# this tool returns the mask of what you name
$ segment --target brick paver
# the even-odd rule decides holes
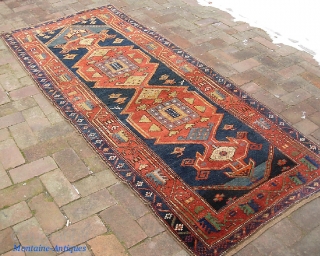
[[[238,252],[239,253],[233,254],[236,256],[264,256],[264,254],[260,253],[256,247],[254,245],[250,244],[248,245]]]
[[[251,82],[256,79],[260,77],[261,75],[262,74],[254,70],[248,70],[241,73],[231,76],[230,79],[235,83],[240,86],[247,83]]]
[[[320,77],[310,72],[303,72],[305,73],[301,74],[301,78],[302,77],[317,87],[320,88]]]
[[[30,85],[32,86],[25,87],[12,91],[9,93],[10,97],[14,100],[18,100],[26,97],[31,96],[35,94],[39,93],[39,89],[34,85]]]
[[[0,162],[0,189],[6,188],[7,187],[11,185],[12,183],[8,175],[5,170],[1,164]]]
[[[2,209],[0,212],[0,230],[4,229],[16,224],[29,218],[32,216],[31,212],[26,203],[25,201],[19,203],[8,208]]]
[[[46,193],[43,193],[39,195],[32,198],[28,203],[28,204],[30,208],[34,213],[34,215],[43,230],[46,234],[50,234],[60,229],[64,226],[66,222],[66,218],[63,215],[58,207],[50,196]]]
[[[319,143],[320,143],[320,129],[318,129],[312,133],[311,134],[312,137],[315,138],[316,142]]]
[[[304,70],[303,68],[297,65],[294,65],[283,69],[278,72],[281,75],[286,78],[290,78],[294,76],[303,72]]]
[[[104,189],[103,189],[88,196],[80,199],[65,206],[61,208],[65,213],[72,223],[77,222],[103,210],[115,204],[116,204],[116,200],[111,196],[108,190]]]
[[[114,184],[118,181],[110,170],[105,170],[107,171],[102,171],[95,174],[89,176],[74,183],[75,186],[79,191],[82,196],[86,196],[99,190],[110,186]]]
[[[309,135],[310,134],[320,128],[319,127],[319,126],[315,124],[311,121],[307,119],[304,119],[299,122],[293,125],[293,126],[299,130],[303,129],[305,134],[305,135]]]
[[[13,169],[9,171],[10,174],[15,184],[29,179],[42,174],[58,168],[58,167],[51,157],[47,156],[47,157],[40,159],[30,163],[28,163]]]
[[[147,214],[145,215],[139,219],[137,221],[144,231],[148,236],[148,237],[152,237],[156,235],[166,230],[165,229],[163,225],[162,225],[157,221],[155,216],[151,214]]]
[[[26,121],[21,113],[15,113],[18,112],[28,108],[32,107],[36,105],[36,103],[34,99],[30,97],[28,97],[17,101],[13,101],[6,104],[0,105],[0,117],[9,116],[13,115],[14,114],[18,115],[19,118],[20,116],[20,120],[16,120],[13,124],[7,125],[9,126]],[[11,122],[12,118],[14,121],[15,119],[14,115],[13,117],[9,119]]]
[[[9,132],[7,128],[2,128],[4,129],[0,129],[0,141],[3,141],[9,138],[10,136]]]
[[[189,255],[158,220],[144,202],[113,174],[110,169],[43,95],[2,41],[0,41],[0,254],[7,256],[33,255],[29,253],[12,251],[14,244],[28,245],[75,246],[84,247],[85,251],[72,253],[80,256],[115,255],[145,256],[154,255],[182,256]],[[105,1],[101,0],[35,0],[21,1],[5,0],[0,2],[0,30],[8,32],[12,30],[65,16],[80,11],[112,3],[137,20],[150,27],[214,69],[289,122],[298,130],[320,145],[320,66],[310,55],[285,45],[275,45],[266,33],[243,22],[234,22],[231,15],[216,8],[198,6],[197,0],[152,0],[148,1],[114,0]],[[235,254],[239,256],[290,255],[317,255],[320,250],[319,198],[297,210],[276,224]],[[71,255],[69,251],[58,255]]]
[[[122,183],[118,183],[120,184],[116,184],[109,189],[112,194],[118,201],[122,203],[122,204],[132,215],[136,219],[141,217],[147,213],[148,212],[148,208],[146,206],[142,201],[142,200],[132,193],[132,192],[127,186]]]
[[[88,175],[89,173],[88,169],[73,150],[69,148],[70,149],[65,149],[54,154],[53,153],[53,157],[56,162],[59,166],[60,169],[64,174],[69,181],[73,182]]]
[[[25,160],[19,149],[12,138],[4,141],[0,142],[0,160],[4,169],[10,169],[25,163]]]
[[[59,138],[54,138],[44,141],[38,143],[22,150],[25,158],[28,162],[32,162],[39,159],[47,156],[62,150],[69,147],[68,143],[66,141],[65,137],[57,137]]]
[[[16,77],[9,74],[3,73],[0,77],[1,78],[0,83],[3,88],[4,89],[8,92],[15,90],[23,86],[23,85],[19,83],[19,81]],[[9,55],[8,56],[9,58]]]
[[[16,113],[15,113],[0,117],[0,129],[11,126],[12,125],[23,122],[25,120],[22,114],[18,112]]]
[[[95,256],[124,256],[128,255],[124,248],[116,237],[115,235],[111,234],[110,235],[106,235],[98,236],[93,239],[88,241],[88,243]]]
[[[107,232],[107,229],[102,222],[97,216],[93,216],[86,219],[76,223],[57,232],[52,234],[50,237],[50,240],[53,245],[62,246],[62,247],[67,245],[71,246],[75,246],[80,244],[97,236]]]
[[[313,229],[320,225],[320,220],[317,218],[320,206],[320,199],[315,199],[313,204],[307,204],[306,206],[299,209],[293,213],[292,213],[290,218],[293,223],[304,231],[312,230]]]
[[[0,254],[8,251],[14,248],[14,245],[18,245],[19,243],[19,242],[16,237],[12,228],[9,227],[1,231],[0,232]]]
[[[78,251],[73,251],[72,253],[77,255],[78,256],[92,256],[92,255],[91,251],[90,251],[88,246],[85,244],[81,244],[76,246],[77,250]],[[59,255],[62,256],[70,256],[71,250],[69,251],[67,251]],[[75,247],[73,247],[73,250],[75,250]]]
[[[151,239],[149,239],[130,249],[129,248],[129,253],[133,256],[147,256],[151,255],[156,256],[168,256],[178,254],[182,249],[177,242],[172,240],[171,236],[166,232],[164,232],[155,237]],[[164,250],[160,248],[165,248],[165,250]]]
[[[4,254],[1,255],[3,256],[25,256],[26,254],[24,252],[20,251],[11,251],[9,252],[8,252]]]
[[[286,246],[290,247],[291,246],[302,238],[303,234],[303,231],[295,224],[288,218],[285,218],[284,220],[276,224],[272,227],[270,228],[269,233],[270,233],[274,236],[282,243]]]
[[[318,226],[309,233],[307,234],[300,240],[291,247],[292,252],[296,254],[295,255],[299,256],[308,255],[318,255],[319,253],[319,247],[320,231],[320,227]]]
[[[70,125],[65,121],[61,121],[43,129],[36,132],[35,131],[36,136],[39,141],[45,141],[56,138],[62,137],[67,135],[70,133],[74,132],[74,131]]]
[[[40,108],[41,107],[36,106],[35,107],[24,110],[22,113],[31,129],[33,132],[36,131],[40,130],[46,127],[50,126],[50,122]]]
[[[21,122],[21,123],[14,125],[10,127],[9,128],[11,134],[15,140],[20,149],[23,149],[29,147],[38,143],[38,140],[36,136],[31,129],[27,122]]]
[[[17,203],[24,200],[27,200],[42,192],[43,191],[43,187],[39,179],[34,179],[18,184],[8,187],[0,191],[0,209],[4,208]]]
[[[100,215],[104,222],[108,224],[115,233],[115,234],[120,240],[120,242],[123,242],[127,247],[131,247],[145,239],[147,236],[140,226],[135,222],[127,211],[123,207],[119,206],[113,206],[103,211]]]
[[[10,102],[10,100],[5,91],[0,87],[0,105]]]
[[[57,170],[47,173],[41,176],[40,178],[43,183],[59,207],[64,205],[79,198],[80,197],[79,195],[71,184],[66,178],[61,171],[62,170],[57,169]]]
[[[28,247],[33,246],[37,246],[52,247],[52,245],[44,233],[39,224],[35,218],[30,218],[30,219],[16,225],[13,228],[22,246]],[[43,252],[33,251],[35,252],[27,252],[27,255],[34,255],[32,256],[38,255]],[[56,255],[55,252],[51,251],[46,251],[44,254],[49,256],[54,255]]]
[[[45,115],[49,114],[56,111],[53,105],[46,99],[44,95],[40,94],[37,94],[33,96],[33,98],[37,103]]]
[[[252,39],[254,39],[254,40],[267,47],[270,49],[274,50],[278,49],[278,46],[275,45],[270,41],[262,37],[256,37]]]
[[[250,59],[248,59],[237,63],[232,65],[234,69],[235,68],[238,72],[243,72],[248,70],[252,68],[261,65],[259,64],[261,63],[256,60],[252,58]]]

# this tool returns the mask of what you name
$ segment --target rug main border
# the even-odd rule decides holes
[[[234,95],[240,98],[252,107],[254,106],[248,102],[255,102],[254,107],[261,113],[274,123],[293,138],[308,149],[319,155],[319,148],[307,139],[284,121],[264,106],[249,96],[210,68],[188,54],[178,47],[155,32],[146,28],[116,9],[111,4],[106,7],[101,7],[81,12],[61,18],[56,21],[52,21],[35,26],[30,28],[34,28],[49,24],[84,13],[94,10],[107,8],[124,20],[133,26],[150,35],[167,47],[184,58],[190,63],[205,73],[209,77],[222,86]],[[150,207],[158,216],[162,222],[166,223],[167,228],[184,244],[187,249],[193,253],[198,253],[190,249],[173,228],[168,225],[168,223],[163,220],[150,200],[147,200],[129,180],[124,177],[115,169],[114,164],[107,159],[106,155],[101,153],[95,142],[99,137],[92,138],[88,135],[95,129],[92,128],[85,130],[77,123],[78,117],[73,119],[67,111],[63,112],[60,103],[64,98],[53,98],[48,91],[53,88],[52,85],[45,87],[47,81],[42,81],[44,76],[39,77],[34,75],[46,74],[40,71],[41,67],[32,67],[35,65],[30,62],[33,58],[27,57],[28,54],[14,49],[16,44],[7,37],[9,33],[1,35],[12,51],[15,51],[18,56],[20,61],[29,73],[33,73],[33,78],[44,93],[58,109],[66,119],[70,121],[102,158],[106,162],[111,166],[115,173],[129,185],[132,189],[138,193],[141,198],[149,203]],[[307,184],[303,187],[289,196],[298,196],[295,202],[290,201],[288,196],[269,209],[271,214],[269,220],[264,220],[264,225],[289,207],[299,202],[303,199],[317,192],[320,188],[311,184]],[[228,246],[227,251],[231,249],[247,237],[258,230],[261,225],[259,219],[259,215],[255,217],[260,224],[253,229],[249,229],[247,235],[242,237],[235,242],[225,244],[223,247]],[[215,255],[228,252],[223,248],[214,246],[209,250]],[[26,28],[13,31],[12,33],[29,29]],[[316,179],[311,183],[318,182],[320,179]],[[157,200],[162,199],[158,196]],[[39,71],[32,71],[32,69],[37,70]]]

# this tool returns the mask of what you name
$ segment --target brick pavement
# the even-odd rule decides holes
[[[70,124],[63,119],[44,97],[4,44],[0,41],[0,255],[26,255],[12,251],[14,244],[28,245],[32,244],[81,246],[87,250],[76,255],[138,255],[188,255],[146,206],[128,187],[117,179],[109,168],[102,162]],[[230,15],[215,8],[198,6],[195,0],[146,0],[142,1],[124,0],[0,0],[0,30],[6,32],[110,3],[121,9],[138,21],[154,29],[235,83],[284,118],[305,135],[316,143],[320,143],[320,68],[310,55],[285,45],[274,45],[265,32],[257,28],[253,28],[242,22],[233,22]],[[320,255],[320,220],[319,216],[320,199],[316,199],[299,208],[263,233],[235,255]]]

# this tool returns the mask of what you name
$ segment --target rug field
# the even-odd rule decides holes
[[[150,207],[167,228],[193,255],[221,255],[243,241],[290,207],[320,190],[320,165],[319,148],[267,108],[220,75],[157,33],[138,23],[110,5],[83,12],[54,21],[4,34],[1,36],[46,96],[74,126],[114,172],[132,188]]]

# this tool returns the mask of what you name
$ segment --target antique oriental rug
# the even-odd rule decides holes
[[[108,6],[87,11],[52,22],[2,35],[7,44],[14,52],[48,98],[80,132],[98,153],[112,168],[116,174],[124,180],[148,203],[155,213],[173,234],[195,255],[220,255],[235,246],[292,205],[320,190],[320,167],[319,148],[265,107],[218,74],[157,33],[136,22],[112,6]]]

